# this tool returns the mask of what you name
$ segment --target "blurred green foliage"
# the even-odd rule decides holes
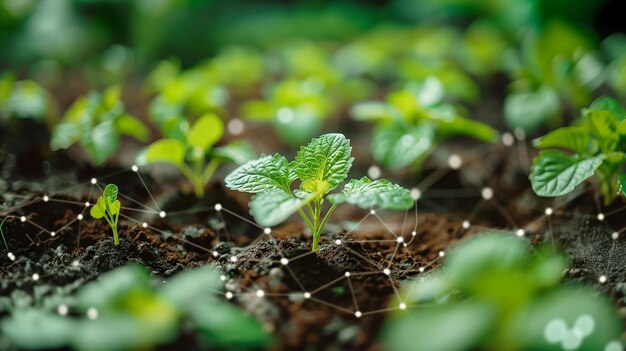
[[[400,299],[408,306],[407,310],[401,310],[391,317],[384,327],[382,336],[383,344],[390,350],[416,350],[447,351],[479,349],[486,350],[603,350],[610,344],[620,345],[621,324],[612,303],[605,297],[588,287],[560,285],[566,261],[561,255],[553,253],[553,249],[545,247],[531,254],[528,241],[509,234],[486,233],[462,242],[445,257],[443,267],[423,277],[415,279],[400,295]]]

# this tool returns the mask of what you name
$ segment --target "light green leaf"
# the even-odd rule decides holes
[[[173,139],[163,139],[155,142],[146,149],[145,160],[147,163],[164,162],[173,164],[177,166],[183,164],[185,155],[185,146],[181,141]]]
[[[530,176],[531,185],[535,193],[540,196],[549,197],[554,197],[564,195],[573,191],[575,187],[587,179],[591,177],[602,162],[604,156],[600,155],[587,159],[582,159],[576,155],[570,156],[557,151],[545,151],[535,158]]]
[[[119,134],[124,135],[130,136],[136,139],[136,140],[144,142],[147,141],[150,135],[150,131],[141,121],[134,117],[128,114],[123,114],[115,120],[115,126]]]
[[[504,115],[506,124],[510,129],[521,128],[528,132],[534,131],[560,112],[560,103],[558,95],[555,91],[547,87],[543,87],[536,91],[532,92],[513,93],[508,95],[505,100],[504,107]]]
[[[421,123],[415,127],[408,129],[396,124],[384,124],[377,126],[374,130],[372,138],[372,154],[375,159],[387,167],[393,169],[399,169],[409,165],[428,154],[432,147],[435,135],[435,128],[433,124],[427,123]]]
[[[312,138],[313,136],[318,135],[322,125],[323,117],[313,110],[308,108],[303,107],[301,108],[279,108],[273,121],[274,127],[280,138],[289,144],[295,146],[301,145]]]
[[[297,198],[291,193],[279,188],[274,188],[255,194],[250,201],[250,211],[258,224],[269,227],[279,224],[285,220],[299,209],[304,204],[304,200]]]
[[[222,137],[224,129],[224,125],[221,119],[217,116],[213,114],[206,114],[197,120],[190,129],[187,136],[187,142],[192,146],[200,149],[204,151],[208,150],[213,145]]]
[[[264,155],[257,159],[250,161],[231,172],[225,179],[225,185],[230,189],[244,192],[257,193],[272,189],[281,189],[290,193],[290,185],[295,180],[295,176],[291,170],[287,158],[278,154],[272,155]]]
[[[74,123],[61,123],[54,127],[52,132],[50,144],[51,149],[54,151],[61,149],[67,149],[73,144],[81,140],[81,129],[79,125]]]
[[[120,138],[113,123],[108,121],[99,124],[83,135],[81,143],[88,154],[93,164],[98,165],[104,162],[117,151],[120,142]]]
[[[96,204],[90,209],[90,213],[93,218],[98,219],[104,217],[106,209],[106,201],[103,196],[99,197]]]
[[[109,209],[111,215],[115,215],[120,213],[121,204],[119,200],[115,200],[114,202],[110,204]]]
[[[495,142],[498,138],[498,132],[489,126],[485,124],[471,119],[458,116],[455,110],[452,117],[448,120],[444,120],[439,123],[438,131],[438,135],[443,138],[450,136],[455,136],[462,135],[467,136],[486,142]]]
[[[618,121],[622,121],[626,120],[626,108],[613,98],[607,96],[603,96],[593,101],[589,107],[590,110],[605,110],[611,112]]]
[[[353,179],[346,185],[341,193],[328,196],[329,201],[335,204],[338,204],[346,202],[364,209],[369,209],[375,207],[381,208],[402,210],[412,207],[414,203],[409,190],[383,179],[373,181],[366,177],[357,180]]]
[[[250,143],[244,140],[237,140],[227,144],[223,146],[213,148],[211,151],[211,155],[214,157],[220,158],[239,165],[243,164],[257,157],[257,155],[254,150],[254,149]]]
[[[222,291],[223,285],[220,279],[220,273],[218,269],[208,265],[207,265],[178,273],[172,278],[165,285],[161,286],[159,295],[180,309],[195,308],[197,298],[204,296],[210,291]]]
[[[616,118],[612,114],[611,112],[604,110],[589,110],[587,115],[589,122],[589,126],[593,134],[596,138],[599,144],[601,149],[604,153],[608,153],[614,151],[619,140],[618,125]]]
[[[103,196],[109,205],[113,203],[117,198],[118,193],[118,189],[116,185],[112,184],[108,184],[103,191]]]
[[[323,183],[328,191],[332,190],[345,180],[351,167],[353,160],[351,156],[351,147],[349,141],[343,134],[334,133],[332,134],[326,134],[314,139],[306,146],[301,148],[297,154],[294,163],[294,171],[298,177],[303,181],[303,188],[307,188],[306,183]]]
[[[70,343],[75,332],[77,325],[73,319],[46,312],[32,308],[27,309],[19,309],[12,312],[10,317],[5,318],[1,321],[0,328],[1,334],[12,342],[15,347],[22,349],[39,349],[62,348]]]
[[[388,121],[393,121],[393,117],[388,105],[382,102],[372,101],[368,101],[359,103],[353,106],[350,112],[351,115],[354,120],[361,121],[381,122]]]
[[[584,153],[589,147],[590,140],[588,132],[583,128],[576,126],[572,126],[568,127],[563,127],[555,130],[533,141],[533,146],[540,148],[564,148],[580,154]]]

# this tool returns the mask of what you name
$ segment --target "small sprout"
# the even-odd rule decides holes
[[[389,209],[404,210],[413,206],[414,201],[409,190],[383,179],[372,180],[367,177],[350,180],[341,193],[328,194],[346,180],[353,161],[349,140],[343,134],[326,134],[314,139],[306,146],[302,147],[291,164],[281,155],[264,155],[241,166],[227,176],[225,180],[226,186],[231,189],[255,194],[250,203],[251,213],[259,224],[269,227],[285,221],[291,214],[298,212],[313,235],[312,251],[317,252],[320,237],[330,216],[339,204],[348,203],[375,213],[373,207]],[[300,187],[292,191],[291,184],[300,179]],[[324,205],[327,201],[331,203],[331,207],[324,212]]]
[[[96,219],[103,218],[107,221],[112,230],[114,238],[114,244],[119,245],[119,239],[117,225],[118,227],[118,221],[121,205],[120,201],[117,200],[118,190],[117,186],[113,184],[108,184],[105,188],[102,195],[98,199],[95,205],[91,208],[90,213],[92,217]]]

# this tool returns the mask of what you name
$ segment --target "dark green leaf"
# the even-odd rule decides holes
[[[108,184],[105,188],[103,192],[103,196],[106,200],[109,205],[113,203],[117,198],[118,193],[118,189],[116,185],[114,184]]]
[[[593,101],[589,107],[590,110],[604,110],[608,111],[613,114],[613,115],[618,121],[622,121],[626,120],[626,108],[613,98],[607,96],[603,96]]]
[[[257,159],[250,161],[231,172],[225,179],[226,186],[231,189],[246,192],[257,193],[272,189],[282,189],[287,192],[290,192],[290,185],[295,180],[295,176],[291,170],[288,162],[285,157],[278,154],[273,155],[264,155]]]
[[[531,184],[534,191],[538,196],[553,197],[564,195],[573,191],[575,187],[587,179],[591,177],[602,162],[604,156],[600,155],[587,159],[581,159],[578,155],[569,156],[557,151],[545,151],[535,158],[530,177]]]

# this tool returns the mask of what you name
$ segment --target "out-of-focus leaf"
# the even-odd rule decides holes
[[[257,155],[254,149],[250,143],[244,140],[236,140],[225,145],[218,147],[213,148],[211,152],[212,156],[218,158],[240,165],[245,163],[257,157]]]
[[[435,134],[435,126],[429,123],[422,123],[417,126],[410,128],[405,128],[397,124],[381,124],[374,129],[372,140],[372,154],[375,159],[387,167],[393,169],[398,169],[408,166],[428,154],[433,146]]]
[[[179,140],[171,139],[163,139],[155,142],[148,147],[145,156],[145,161],[148,163],[163,162],[170,163],[177,166],[183,164],[185,156],[185,146]]]
[[[558,95],[551,89],[547,87],[543,87],[533,92],[513,93],[508,95],[505,100],[504,107],[504,115],[507,126],[512,129],[520,128],[528,132],[532,132],[547,122],[560,112],[561,108]]]
[[[290,192],[285,191],[284,189],[274,188],[255,194],[250,201],[250,211],[258,224],[263,226],[270,227],[281,223],[303,206],[305,202],[301,199],[293,196]]]

